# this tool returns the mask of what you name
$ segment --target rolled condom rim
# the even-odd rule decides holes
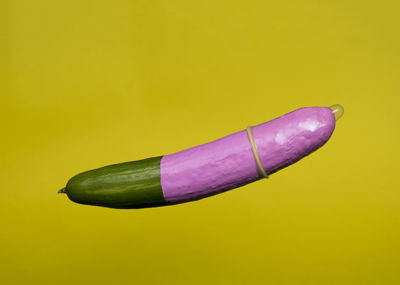
[[[258,171],[259,174],[261,179],[264,178],[269,178],[269,177],[262,165],[258,152],[255,142],[253,134],[251,128],[253,127],[249,126],[248,125],[246,129],[253,155],[255,159]]]

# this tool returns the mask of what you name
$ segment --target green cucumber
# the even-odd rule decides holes
[[[78,203],[122,209],[150,207],[163,205],[167,204],[164,198],[160,180],[160,163],[162,156],[111,165],[88,171],[79,174],[71,178],[64,189],[60,190],[61,193],[66,193],[71,200]]]

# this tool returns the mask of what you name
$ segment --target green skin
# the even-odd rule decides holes
[[[83,204],[93,205],[114,208],[125,209],[151,207],[166,205],[167,203],[164,198],[160,180],[160,163],[162,156],[135,161],[111,165],[88,171],[79,174],[71,178],[68,182],[65,191],[68,196],[72,201]]]

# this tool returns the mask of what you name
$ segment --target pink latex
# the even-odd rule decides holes
[[[212,142],[190,148],[173,154],[165,155],[161,161],[161,184],[166,202],[179,203],[202,198],[244,185],[259,179],[256,162],[253,155],[246,130],[242,130]],[[299,109],[267,122],[252,127],[252,131],[261,162],[267,174],[273,173],[295,162],[319,148],[330,138],[335,127],[335,117],[331,109],[326,107],[310,107]]]

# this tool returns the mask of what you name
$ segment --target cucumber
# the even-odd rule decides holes
[[[162,156],[159,156],[140,160],[122,163],[107,166],[84,172],[72,177],[68,182],[65,188],[59,191],[62,193],[66,193],[72,201],[83,204],[100,206],[114,208],[125,209],[151,207],[166,205],[167,203],[164,198],[160,180],[160,163]]]
[[[134,161],[111,165],[81,173],[70,179],[65,188],[58,192],[66,193],[72,201],[83,204],[123,209],[142,208],[176,204],[197,200],[240,187],[263,178],[294,163],[318,149],[328,141],[334,131],[337,119],[343,115],[343,108],[339,105],[328,107],[308,107],[298,109],[273,120],[242,130],[211,142],[196,146],[176,153]]]

